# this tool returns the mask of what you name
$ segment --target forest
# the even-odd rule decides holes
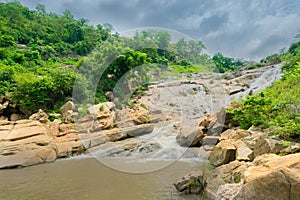
[[[113,32],[113,26],[107,23],[103,24],[93,25],[86,19],[75,19],[74,15],[68,10],[64,11],[62,15],[47,12],[44,5],[38,4],[35,10],[31,10],[16,1],[0,4],[0,95],[4,96],[16,104],[25,115],[29,115],[42,108],[48,112],[56,112],[72,95],[75,79],[87,84],[82,86],[82,91],[77,91],[78,99],[83,99],[92,95],[88,92],[95,89],[95,103],[107,101],[106,92],[112,91],[121,77],[128,72],[133,73],[135,67],[144,66],[136,78],[143,82],[149,82],[148,72],[161,74],[165,76],[174,76],[185,74],[205,72],[210,73],[216,72],[221,73],[243,69],[250,69],[284,62],[284,75],[282,79],[266,90],[256,95],[249,96],[245,101],[235,102],[235,108],[227,111],[235,114],[234,123],[238,123],[243,128],[248,128],[252,125],[268,127],[281,127],[279,132],[277,128],[273,133],[294,140],[300,140],[300,116],[299,112],[300,96],[300,47],[299,34],[296,42],[292,44],[286,52],[272,55],[258,62],[226,57],[220,52],[212,56],[205,53],[205,44],[200,41],[180,39],[175,42],[171,41],[171,37],[168,32],[151,30],[138,32],[132,37],[124,37],[117,33]],[[103,74],[99,80],[98,74]]]

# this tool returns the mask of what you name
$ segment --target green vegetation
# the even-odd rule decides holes
[[[240,68],[244,66],[245,66],[245,62],[244,62],[240,59],[235,60],[235,59],[227,57],[225,57],[222,53],[218,52],[220,53],[215,54],[212,59],[216,66],[215,71],[216,72],[225,73],[223,72],[230,71],[235,71]]]
[[[235,102],[235,109],[228,110],[227,112],[234,113],[233,123],[238,125],[246,130],[252,125],[256,126],[261,125],[265,128],[272,127],[272,134],[278,135],[287,140],[291,140],[300,141],[300,43],[297,42],[292,44],[287,53],[279,55],[274,55],[268,58],[277,58],[285,62],[283,69],[285,70],[283,78],[279,81],[275,82],[273,86],[268,88],[257,95],[248,96],[247,99],[241,102]]]
[[[114,29],[108,24],[94,26],[89,24],[87,19],[75,19],[71,12],[67,10],[61,15],[47,12],[44,5],[38,4],[35,10],[31,10],[23,6],[17,1],[0,4],[0,95],[7,95],[27,115],[41,108],[47,111],[58,110],[66,99],[71,97],[75,80],[79,80],[81,90],[76,91],[76,99],[85,99],[92,95],[91,92],[96,91],[94,102],[107,101],[106,92],[111,91],[116,87],[123,95],[134,89],[135,85],[122,88],[116,84],[125,75],[124,81],[148,83],[150,76],[146,76],[150,69],[153,74],[161,74],[172,71],[172,75],[188,72],[196,73],[202,71],[209,71],[204,67],[206,63],[210,63],[210,68],[214,67],[210,57],[202,52],[205,47],[200,41],[186,41],[182,39],[175,43],[171,43],[171,37],[168,32],[154,30],[138,32],[131,38],[125,38],[110,32]],[[138,86],[137,93],[141,88],[146,89],[147,85],[143,84]],[[139,66],[142,66],[138,70],[131,70]],[[128,76],[132,80],[126,80]],[[132,74],[137,71],[139,74]]]

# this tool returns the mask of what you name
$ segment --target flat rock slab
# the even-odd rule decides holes
[[[121,129],[126,133],[127,133],[128,136],[133,137],[139,136],[151,133],[153,131],[154,127],[154,125],[152,124],[143,124],[141,125],[137,125],[132,127],[128,127]]]

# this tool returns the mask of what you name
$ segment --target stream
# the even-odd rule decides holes
[[[147,135],[113,143],[108,143],[91,150],[88,154],[66,159],[62,159],[50,164],[44,164],[21,169],[5,170],[0,171],[0,200],[27,199],[33,200],[72,199],[76,200],[87,199],[109,200],[114,199],[132,200],[149,199],[180,199],[187,200],[200,198],[193,195],[181,195],[175,190],[173,183],[186,174],[192,171],[202,171],[209,170],[210,166],[207,160],[202,159],[197,150],[180,147],[175,140],[179,130],[175,128],[178,124],[183,125],[185,118],[194,119],[201,117],[208,113],[218,111],[221,107],[235,99],[241,98],[250,93],[255,93],[265,88],[281,77],[281,65],[277,65],[265,71],[257,78],[250,82],[244,90],[227,97],[223,86],[217,87],[215,82],[208,92],[204,85],[197,82],[190,81],[186,83],[180,82],[170,82],[154,86],[147,95],[140,100],[146,103],[152,112],[171,113],[179,113],[176,120],[158,122],[152,133]]]

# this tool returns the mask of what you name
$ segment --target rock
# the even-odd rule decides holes
[[[224,108],[218,112],[212,115],[211,120],[209,124],[208,129],[206,134],[209,135],[219,136],[223,131],[227,129],[227,127],[223,125],[225,125],[225,123],[226,113]]]
[[[147,123],[151,121],[151,118],[148,110],[137,104],[138,105],[135,105],[133,109],[126,108],[121,110],[118,110],[116,113],[116,124],[121,128],[128,127],[134,125],[138,125]]]
[[[16,124],[9,132],[6,136],[7,137],[1,137],[0,140],[11,141],[21,140],[24,139],[39,135],[45,135],[47,134],[47,130],[40,122],[36,121],[28,121],[28,123],[22,124]]]
[[[201,158],[202,159],[208,160],[210,155],[211,155],[211,154],[213,147],[207,145],[205,146],[201,146],[199,149],[199,151],[197,157]]]
[[[61,115],[63,116],[62,121],[65,123],[70,123],[74,122],[73,117],[74,112],[75,108],[75,104],[71,101],[68,101],[67,103],[60,108]]]
[[[237,196],[237,195],[240,191],[242,187],[242,184],[238,184],[234,183],[235,184],[229,184],[221,185],[218,189],[216,195],[215,200],[231,200]]]
[[[234,160],[235,160],[236,152],[236,147],[229,141],[222,141],[216,145],[213,149],[212,153],[209,158],[210,161],[213,165],[218,166],[229,163],[230,162]]]
[[[127,133],[120,129],[115,129],[111,130],[105,130],[101,132],[106,136],[107,140],[113,142],[118,141],[124,139],[128,137]]]
[[[93,114],[96,115],[100,112],[105,111],[111,111],[116,107],[114,103],[112,102],[104,102],[106,103],[102,103],[95,105],[94,105],[88,108],[88,110],[89,114]]]
[[[181,130],[179,134],[177,135],[176,140],[179,145],[185,147],[189,147],[200,146],[201,144],[202,139],[206,136],[205,135],[202,130],[203,129],[198,128],[198,130],[191,132],[185,132],[188,130]]]
[[[105,143],[107,141],[107,137],[102,133],[97,133],[97,136],[92,137],[90,136],[86,137],[86,140],[85,137],[81,137],[81,139],[82,143],[85,148],[85,149],[89,149],[100,145]]]
[[[229,92],[229,95],[231,95],[244,91],[244,87],[236,85],[237,86],[230,86],[229,90],[228,94]]]
[[[136,125],[131,127],[123,128],[122,130],[126,133],[127,133],[128,136],[133,137],[139,136],[151,133],[152,131],[153,133],[154,125],[152,124],[143,124],[141,125]]]
[[[53,161],[57,159],[56,152],[53,148],[45,147],[33,147],[33,148],[26,151],[20,152],[16,154],[8,156],[0,156],[0,169],[14,168],[21,167],[25,167],[42,163],[54,162]]]
[[[7,121],[8,119],[8,117],[4,116],[0,116],[0,121]]]
[[[204,179],[202,174],[198,172],[192,172],[185,176],[175,183],[174,184],[177,190],[186,194],[198,194],[202,191],[203,191],[206,186],[206,183]]]
[[[83,145],[81,141],[77,141],[73,140],[75,141],[71,141],[60,143],[56,143],[57,149],[57,157],[60,158],[64,158],[69,157],[74,155],[78,155],[84,152],[85,151],[85,147]]]
[[[284,149],[280,151],[280,153],[285,155],[290,154],[299,153],[300,151],[300,144],[298,143],[291,143],[289,146]]]
[[[219,142],[220,138],[219,136],[205,136],[202,140],[202,145],[204,146],[208,145],[209,146],[214,146]]]
[[[162,148],[162,147],[159,143],[155,143],[153,142],[154,143],[149,143],[145,145],[142,145],[138,150],[138,152],[145,156],[146,155],[150,153],[156,152]]]
[[[235,130],[233,129],[229,129],[227,130],[222,133],[221,134],[220,140],[231,140],[235,141],[246,137],[251,136],[251,132],[245,130],[239,129]]]
[[[198,127],[199,122],[197,121],[199,120],[183,120],[182,124],[181,122],[181,127],[180,131],[176,137],[176,139],[177,143],[181,146],[186,147],[200,146],[201,144],[202,139],[205,137],[205,134],[203,130],[206,127]]]
[[[234,199],[242,199],[247,200],[254,199],[277,200],[288,199],[295,200],[299,199],[300,195],[300,175],[299,171],[300,167],[300,154],[293,154],[288,156],[264,155],[260,156],[255,159],[253,163],[253,166],[249,167],[245,173],[245,178],[246,182],[243,186],[241,190]]]
[[[68,101],[67,103],[63,105],[60,109],[60,111],[63,117],[64,116],[66,115],[68,111],[74,111],[75,109],[75,105],[72,101]]]
[[[10,121],[14,121],[21,120],[22,119],[22,115],[18,114],[12,114],[10,117]]]
[[[245,143],[240,140],[239,140],[234,143],[234,146],[235,144],[237,150],[236,151],[236,160],[241,161],[253,161],[254,157],[254,153],[253,152]]]
[[[208,199],[217,199],[218,188],[223,185],[226,184],[243,184],[244,182],[244,174],[250,164],[245,162],[241,162],[236,160],[234,161],[233,161],[228,164],[222,165],[208,172],[205,177],[206,178],[207,186],[205,190],[205,193],[209,193],[210,198]]]
[[[110,110],[105,110],[103,111],[99,111],[97,114],[97,120],[95,122],[93,126],[92,131],[95,131],[107,129],[113,127],[114,127],[115,116],[115,112],[109,111]]]
[[[5,101],[2,105],[0,102],[0,113],[1,113],[8,107],[9,103],[9,101]]]
[[[275,139],[266,138],[265,134],[260,134],[254,137],[245,137],[243,141],[252,149],[254,154],[254,158],[260,155],[266,154],[269,153],[273,153],[277,154],[281,152],[280,151],[284,149],[284,146],[282,145],[282,141],[274,140]]]
[[[37,120],[41,122],[42,123],[50,122],[49,121],[48,117],[49,119],[49,117],[47,113],[46,113],[41,109],[40,108],[38,112],[34,114],[29,117],[29,120]]]

